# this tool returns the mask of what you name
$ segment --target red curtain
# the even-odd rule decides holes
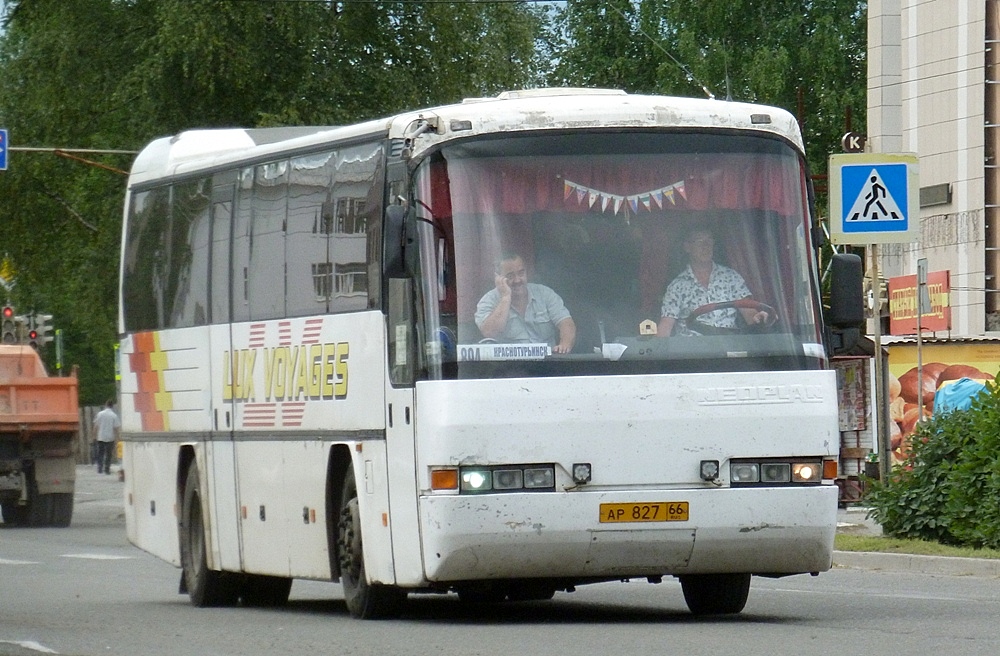
[[[674,199],[662,198],[663,209],[755,209],[789,215],[801,208],[802,198],[797,179],[799,172],[787,157],[748,155],[645,157],[635,162],[618,157],[585,161],[556,158],[493,161],[489,160],[465,161],[448,171],[448,179],[438,174],[432,186],[435,212],[521,214],[543,211],[600,211],[589,204],[593,196],[598,204],[605,198],[638,196],[650,199],[650,194],[670,188]],[[647,209],[639,205],[638,213]]]

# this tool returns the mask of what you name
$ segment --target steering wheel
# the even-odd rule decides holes
[[[695,308],[685,319],[688,329],[693,330],[703,328],[713,332],[726,333],[733,333],[745,331],[758,331],[772,326],[778,321],[778,314],[774,308],[764,303],[747,298],[732,301],[709,303]],[[760,324],[747,324],[743,322],[743,327],[718,327],[694,321],[698,317],[713,311],[726,308],[749,309],[756,312],[763,311],[768,315],[766,321]],[[743,321],[742,313],[738,313],[739,320]]]

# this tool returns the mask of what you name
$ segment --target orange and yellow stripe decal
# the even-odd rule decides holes
[[[163,372],[168,368],[167,355],[160,347],[159,333],[150,332],[134,334],[135,351],[129,355],[129,366],[137,381],[137,391],[134,395],[134,405],[141,418],[143,431],[169,431],[168,411],[172,409],[172,393],[165,389]]]

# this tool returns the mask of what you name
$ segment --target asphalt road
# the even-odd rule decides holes
[[[0,656],[36,656],[40,653],[123,656],[319,654],[478,656],[516,652],[540,656],[564,656],[568,653],[706,654],[733,653],[754,655],[789,653],[806,656],[875,651],[884,656],[931,652],[952,655],[996,654],[996,617],[1000,615],[1000,580],[993,574],[972,571],[978,563],[967,559],[926,559],[926,568],[939,567],[939,573],[923,573],[909,556],[886,560],[876,554],[837,554],[837,567],[817,577],[798,576],[775,580],[754,578],[746,611],[737,617],[697,618],[688,613],[675,578],[654,586],[641,582],[588,585],[548,602],[477,606],[460,603],[455,595],[413,595],[399,621],[367,622],[350,619],[336,583],[296,581],[288,607],[277,609],[196,609],[176,590],[180,571],[129,545],[125,540],[120,483],[115,475],[99,476],[90,468],[79,468],[75,517],[70,529],[0,529]],[[859,510],[842,511],[840,531],[877,532]],[[949,560],[963,560],[967,571],[943,573]]]

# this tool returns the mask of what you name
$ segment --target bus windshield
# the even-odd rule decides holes
[[[429,378],[479,378],[566,375],[819,369],[826,364],[819,323],[818,286],[813,274],[806,176],[802,159],[792,146],[772,136],[699,131],[582,132],[540,136],[536,134],[473,139],[441,147],[417,166],[413,205],[421,237],[425,359]]]

